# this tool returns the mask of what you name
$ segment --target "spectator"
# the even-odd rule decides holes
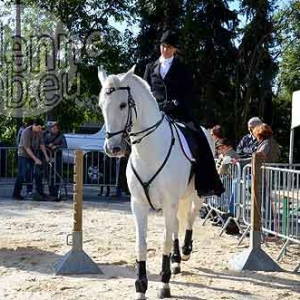
[[[240,157],[232,147],[232,145],[228,139],[221,139],[217,142],[216,147],[217,151],[220,153],[220,157],[217,163],[217,169],[219,174],[222,175],[226,174],[228,171],[230,162],[231,163],[235,163]],[[232,178],[231,188],[232,190],[228,210],[229,215],[224,215],[225,219],[229,216],[233,216],[234,214],[234,209],[236,201],[236,198],[238,186],[238,182],[236,178]]]
[[[217,140],[218,141],[220,139],[224,138],[223,130],[221,126],[220,125],[216,125],[210,129],[210,133],[214,141],[216,147]],[[215,155],[214,155],[217,159],[219,156],[219,154],[216,148],[215,149]]]
[[[62,174],[62,153],[61,149],[67,147],[66,140],[64,136],[61,132],[59,122],[52,122],[49,127],[49,129],[44,134],[44,139],[45,145],[50,153],[51,159],[54,163],[53,167],[55,171],[53,175],[50,168],[48,174],[49,190],[50,196],[58,197],[60,185],[60,178]]]
[[[7,151],[8,151],[6,147],[8,147],[8,144],[4,142],[0,141],[0,178],[3,177],[7,177]]]
[[[253,129],[253,134],[258,141],[258,147],[256,153],[260,155],[266,163],[275,162],[279,159],[280,153],[280,149],[278,144],[273,137],[273,132],[270,126],[266,124],[262,123]],[[269,184],[268,173],[269,172],[265,172],[263,180],[263,199],[262,203],[263,209],[264,225],[268,227],[272,230],[274,230],[274,207],[270,204],[272,203],[271,198],[271,188]]]
[[[221,126],[220,125],[216,125],[210,129],[210,132],[215,142],[216,142],[220,139],[224,138],[223,130]]]
[[[27,196],[31,197],[33,194],[33,181],[31,169],[30,165],[28,163],[27,167],[25,180],[27,184]],[[18,144],[19,145],[22,133],[26,127],[33,125],[34,120],[30,118],[26,120],[25,119],[25,123],[19,128],[16,139],[16,145],[18,148]]]
[[[254,128],[253,133],[254,137],[256,138],[258,142],[258,146],[256,152],[260,154],[263,158],[265,162],[276,162],[279,158],[280,154],[280,150],[279,146],[277,142],[273,137],[273,132],[270,126],[264,123],[262,123]]]
[[[225,138],[226,139],[219,139],[216,143],[216,149],[220,155],[220,156],[217,162],[217,170],[219,175],[222,175],[226,173],[228,169],[229,165],[232,160],[232,159],[237,160],[239,159],[239,156],[233,148],[229,140]]]
[[[257,117],[252,117],[248,122],[248,126],[249,134],[245,135],[241,140],[237,147],[237,152],[240,156],[249,157],[256,151],[258,145],[258,141],[256,139],[252,134],[253,130],[257,125],[262,124],[262,121]]]
[[[35,181],[37,194],[36,195],[36,200],[46,200],[48,196],[44,195],[41,174],[41,168],[42,163],[40,150],[42,152],[47,162],[50,160],[47,154],[43,139],[42,130],[43,121],[37,118],[33,123],[33,125],[29,126],[23,130],[18,148],[18,173],[14,188],[13,195],[13,199],[20,200],[24,199],[21,195],[22,187],[23,183],[26,178],[27,171],[27,167],[29,164],[31,173],[34,174]]]
[[[49,127],[49,131],[46,131],[44,134],[44,138],[45,146],[51,150],[52,151],[58,150],[64,148],[68,147],[67,146],[66,140],[64,136],[61,132],[61,128],[60,127],[59,122],[52,122],[50,126]]]
[[[16,146],[18,146],[20,142],[22,132],[25,131],[23,130],[29,126],[33,125],[34,120],[30,118],[30,119],[25,120],[25,123],[19,128],[16,139]]]

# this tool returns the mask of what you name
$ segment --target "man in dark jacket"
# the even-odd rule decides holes
[[[195,185],[199,196],[220,195],[224,190],[223,186],[217,173],[212,153],[205,135],[198,123],[193,115],[193,107],[196,97],[195,86],[191,75],[183,63],[176,54],[178,48],[177,37],[175,33],[171,31],[166,31],[162,36],[160,42],[160,49],[161,55],[159,59],[154,62],[147,65],[145,71],[144,78],[150,86],[152,92],[162,110],[173,119],[187,123],[192,123],[197,132],[198,150],[195,177]]]
[[[256,150],[258,146],[258,142],[256,138],[253,136],[252,132],[255,127],[263,123],[262,122],[258,117],[252,117],[248,122],[248,129],[249,133],[242,138],[237,147],[237,152],[240,156],[247,157],[251,157],[252,155]]]
[[[49,130],[44,133],[44,137],[45,145],[50,152],[53,165],[55,171],[54,175],[52,170],[49,170],[48,175],[50,177],[49,188],[50,196],[58,197],[61,181],[60,183],[60,178],[62,175],[62,149],[67,147],[66,140],[64,136],[61,132],[59,122],[51,122],[49,125]]]

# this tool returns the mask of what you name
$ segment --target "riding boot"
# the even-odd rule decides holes
[[[197,139],[198,143],[198,148],[196,160],[195,177],[195,187],[197,191],[199,197],[211,196],[213,195],[220,196],[225,190],[216,169],[215,163],[212,152],[205,134],[201,128],[199,128]]]

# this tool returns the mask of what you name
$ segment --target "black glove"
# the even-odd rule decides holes
[[[173,114],[176,109],[176,105],[171,101],[166,101],[160,104],[160,109],[166,113],[168,115],[173,115]]]

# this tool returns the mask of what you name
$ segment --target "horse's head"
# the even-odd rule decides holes
[[[103,88],[100,93],[99,104],[102,110],[106,128],[106,138],[104,148],[106,154],[112,157],[120,157],[125,155],[126,145],[125,139],[132,126],[132,107],[134,107],[134,103],[132,99],[129,85],[130,79],[134,73],[134,67],[125,74],[107,76],[105,71],[99,67],[98,72],[98,76]]]

